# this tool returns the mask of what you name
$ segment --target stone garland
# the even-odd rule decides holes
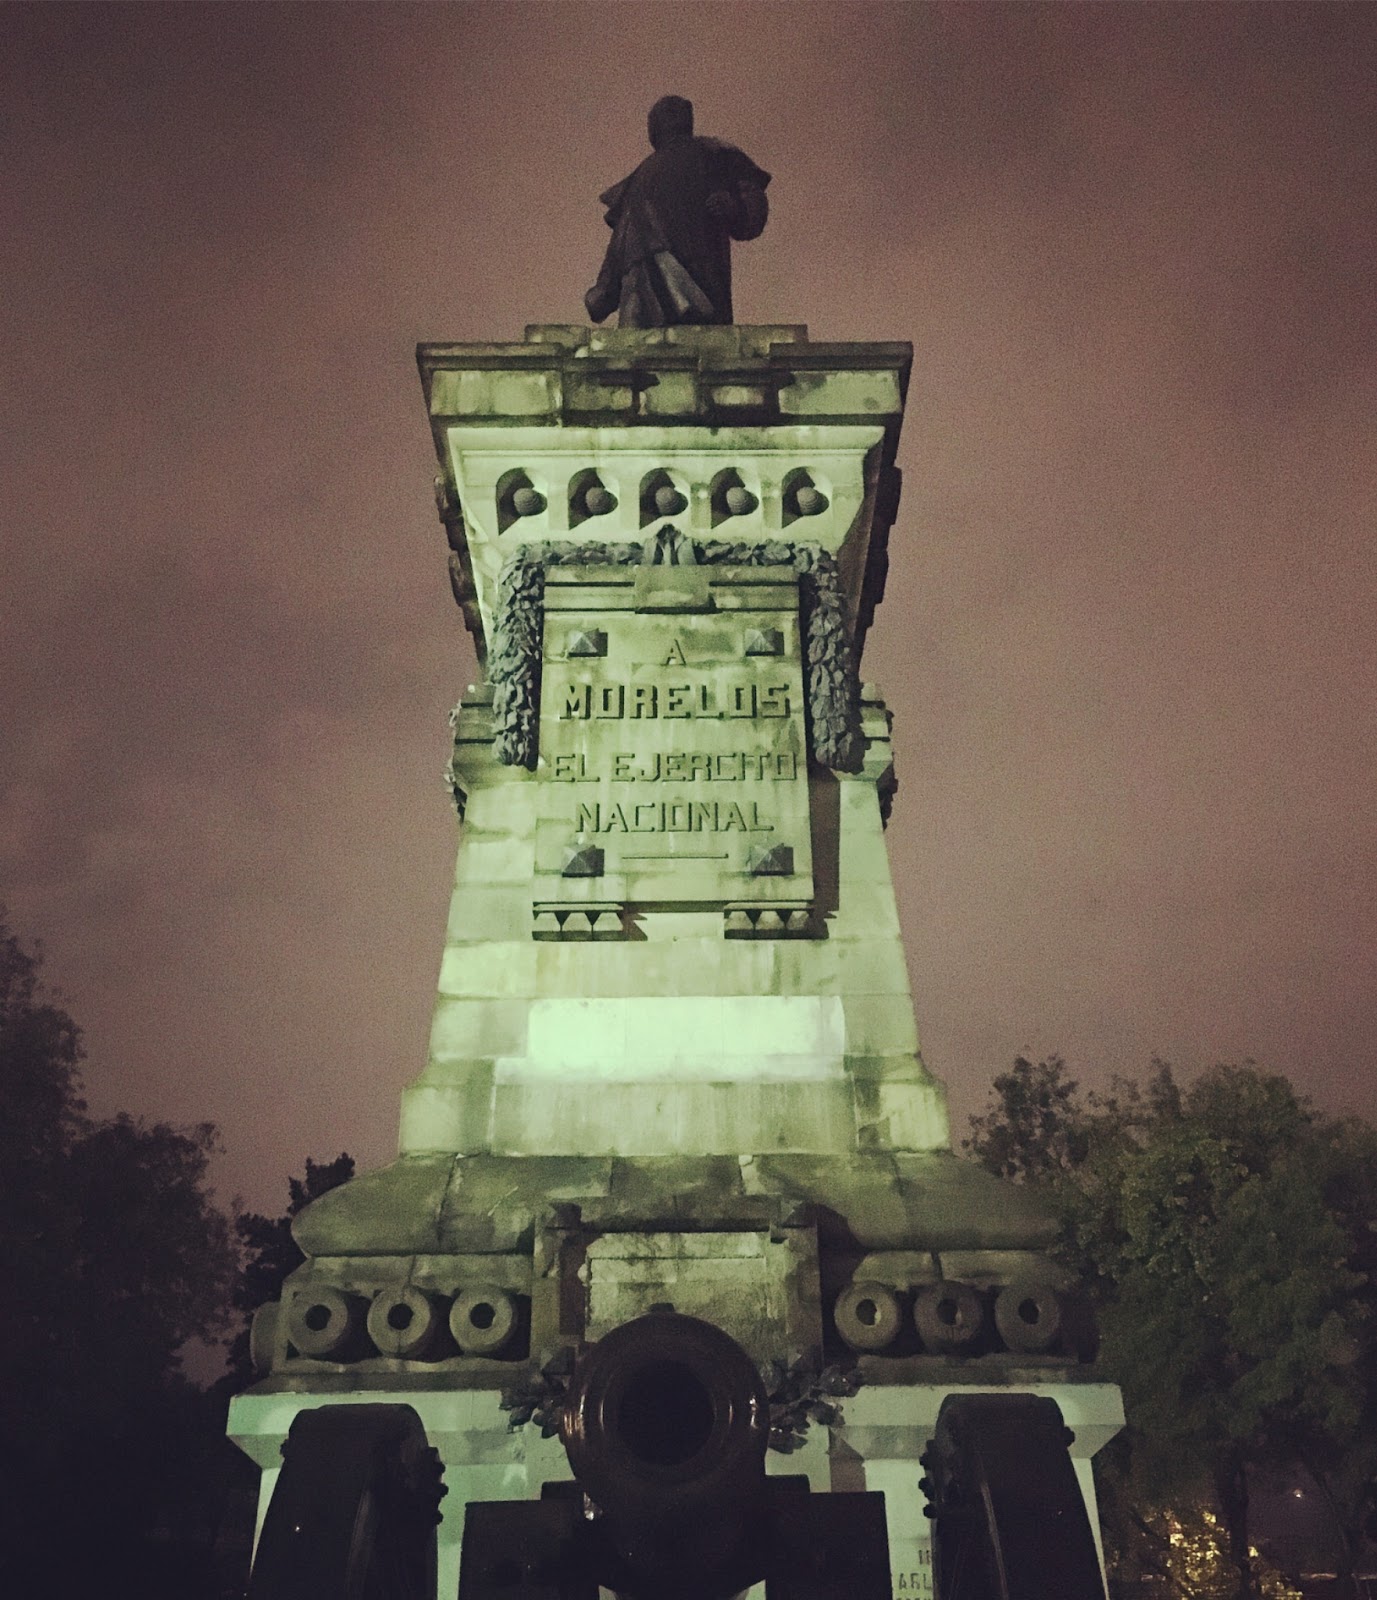
[[[766,1382],[770,1411],[769,1448],[785,1454],[792,1453],[806,1444],[811,1422],[827,1427],[839,1426],[844,1420],[841,1407],[833,1402],[854,1396],[861,1386],[862,1378],[857,1365],[830,1364],[824,1367],[815,1351],[787,1366],[776,1358],[771,1361],[769,1370],[762,1374]]]
[[[532,1421],[538,1426],[543,1440],[556,1436],[559,1432],[575,1361],[575,1349],[571,1346],[561,1346],[541,1368],[523,1370],[517,1381],[504,1387],[500,1396],[500,1408],[508,1412],[507,1429],[512,1433]]]
[[[495,754],[503,764],[536,767],[544,601],[544,561],[535,552],[545,547],[535,546],[523,551],[505,564],[498,583],[494,635],[487,663],[487,674],[494,691],[493,712]]]
[[[862,754],[858,681],[837,566],[831,553],[811,544],[777,541],[758,544],[711,541],[692,543],[676,533],[672,549],[695,565],[791,566],[799,573],[803,619],[805,688],[814,758],[823,765],[839,771],[858,771]],[[486,667],[493,690],[494,750],[500,762],[532,768],[536,766],[544,603],[544,572],[548,565],[637,565],[668,553],[663,541],[651,540],[645,545],[545,541],[524,546],[504,565],[497,588],[493,641]]]
[[[788,1365],[775,1357],[762,1372],[769,1405],[769,1448],[788,1455],[806,1444],[811,1424],[834,1427],[844,1421],[839,1401],[856,1395],[863,1381],[857,1365],[824,1364],[815,1351]],[[515,1382],[502,1389],[499,1406],[508,1413],[507,1428],[511,1433],[533,1422],[545,1439],[558,1435],[576,1360],[574,1347],[564,1346],[540,1369],[526,1368]]]

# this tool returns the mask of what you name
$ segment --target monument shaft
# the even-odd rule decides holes
[[[910,354],[905,346],[813,347],[794,329],[731,328],[665,334],[536,329],[523,347],[427,347],[421,358],[445,480],[464,513],[450,524],[461,596],[477,638],[499,659],[501,681],[467,696],[457,715],[454,773],[466,820],[429,1067],[404,1098],[403,1150],[643,1156],[941,1150],[949,1142],[942,1091],[920,1063],[882,834],[881,798],[892,777],[884,707],[859,692],[852,644],[876,603],[898,480],[892,463]],[[505,764],[494,741],[522,668],[537,738]],[[846,722],[830,767],[810,757],[809,726],[816,710]],[[516,485],[533,495],[528,516],[506,511]],[[516,633],[538,660],[515,664]],[[592,486],[610,509],[586,514]],[[535,571],[523,590],[513,579],[523,564]]]

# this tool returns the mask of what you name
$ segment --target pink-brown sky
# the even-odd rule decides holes
[[[959,1126],[1018,1051],[1059,1052],[1091,1083],[1165,1055],[1186,1071],[1252,1055],[1334,1108],[1373,1114],[1377,503],[1377,8],[1366,6],[512,4],[0,7],[0,539],[0,895],[86,1031],[93,1107],[222,1127],[221,1191],[276,1210],[306,1154],[384,1161],[394,1148],[398,1090],[422,1066],[456,834],[442,783],[448,708],[473,672],[431,503],[432,452],[412,356],[418,339],[510,340],[529,322],[576,320],[606,237],[595,197],[644,153],[644,110],[662,92],[689,94],[702,131],[733,139],[774,174],[770,228],[736,255],[740,320],[806,322],[821,339],[911,339],[915,347],[891,577],[864,666],[893,707],[901,787],[889,836],[926,1059],[949,1084]]]

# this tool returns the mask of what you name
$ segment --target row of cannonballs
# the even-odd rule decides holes
[[[618,497],[596,477],[581,473],[570,485],[569,508],[575,516],[594,518],[609,514],[618,506]],[[641,489],[642,518],[680,515],[688,506],[687,496],[663,473],[650,474]],[[719,474],[711,490],[712,503],[720,516],[745,516],[759,506],[758,496],[732,474]],[[516,474],[499,491],[499,501],[515,519],[535,516],[546,510],[547,497],[522,474]],[[786,480],[784,498],[787,512],[804,518],[817,515],[828,508],[827,496],[804,474],[795,473],[793,482]]]
[[[451,1294],[412,1285],[393,1285],[367,1294],[327,1285],[304,1286],[291,1293],[285,1305],[288,1341],[301,1357],[346,1362],[376,1356],[400,1359],[441,1359],[456,1352],[464,1356],[501,1356],[514,1341],[521,1321],[519,1300],[512,1292],[491,1283],[466,1286]],[[1039,1281],[1012,1282],[990,1293],[963,1282],[943,1281],[918,1289],[907,1312],[905,1294],[879,1282],[854,1282],[842,1290],[833,1305],[833,1323],[844,1344],[857,1353],[881,1353],[899,1342],[909,1318],[925,1353],[956,1357],[978,1353],[990,1347],[992,1332],[1009,1351],[1032,1355],[1082,1343],[1073,1304],[1049,1284]]]
[[[992,1330],[1008,1350],[1025,1354],[1043,1354],[1056,1349],[1071,1332],[1068,1301],[1049,1284],[1037,1281],[1013,1282],[990,1294],[964,1282],[940,1281],[917,1290],[908,1313],[925,1353],[957,1357],[989,1349]],[[841,1291],[834,1304],[833,1319],[839,1336],[851,1350],[861,1353],[879,1353],[898,1343],[906,1328],[905,1297],[890,1286],[874,1282],[854,1282]]]
[[[514,1339],[521,1319],[518,1298],[509,1291],[492,1284],[471,1285],[450,1294],[411,1285],[391,1285],[368,1295],[326,1285],[306,1286],[292,1293],[286,1305],[288,1341],[302,1357],[330,1360],[366,1359],[370,1355],[404,1359],[440,1359],[456,1351],[465,1356],[500,1356]]]

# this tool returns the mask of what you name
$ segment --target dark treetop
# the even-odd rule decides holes
[[[649,113],[650,154],[631,175],[601,195],[612,236],[598,280],[584,298],[589,317],[599,323],[617,309],[620,327],[642,328],[687,324],[732,323],[730,240],[750,240],[762,233],[769,213],[765,190],[771,178],[736,147],[719,140],[694,135],[692,103],[678,96],[658,100]]]

